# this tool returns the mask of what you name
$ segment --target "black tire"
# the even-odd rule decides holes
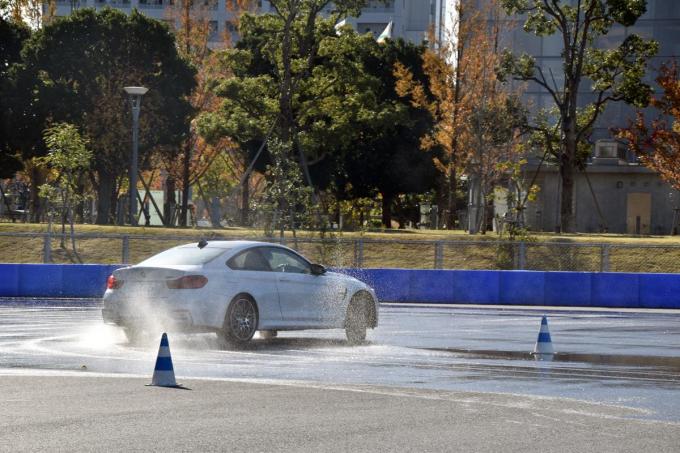
[[[362,342],[366,339],[366,334],[369,323],[369,313],[368,304],[369,302],[366,296],[358,295],[353,298],[348,307],[345,324],[345,330],[347,339],[350,344],[358,344]]]
[[[246,295],[239,295],[230,302],[226,313],[222,331],[217,334],[220,341],[220,346],[224,348],[239,347],[245,345],[250,341],[257,330],[259,316],[256,303],[252,298]]]

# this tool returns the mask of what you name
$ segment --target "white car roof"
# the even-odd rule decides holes
[[[257,241],[235,240],[207,240],[206,248],[212,248],[237,249],[241,249],[253,246],[280,246],[280,244],[265,242]],[[184,248],[197,247],[199,242],[191,242],[193,243],[184,244],[178,247]]]

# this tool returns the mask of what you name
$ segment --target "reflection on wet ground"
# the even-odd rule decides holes
[[[537,355],[532,352],[512,351],[484,350],[470,350],[450,348],[430,348],[431,350],[444,351],[459,354],[465,354],[472,358],[499,359],[534,360],[561,362],[580,362],[595,365],[650,367],[659,367],[680,373],[680,357],[629,355],[574,353],[560,353]]]
[[[217,349],[216,336],[209,334],[169,335],[176,373],[180,377],[289,380],[327,384],[366,384],[433,389],[511,393],[573,398],[644,409],[645,418],[680,420],[680,313],[640,313],[553,311],[548,313],[550,332],[557,352],[549,358],[531,355],[543,313],[532,310],[483,308],[409,307],[386,306],[382,308],[379,328],[371,332],[366,343],[354,347],[346,344],[343,330],[291,332],[281,332],[276,339],[257,339],[242,350],[222,351]],[[59,370],[151,376],[161,334],[140,344],[130,345],[120,329],[102,324],[98,304],[94,302],[83,306],[65,300],[55,304],[40,300],[28,305],[0,303],[0,369],[19,369],[28,374],[33,370]]]

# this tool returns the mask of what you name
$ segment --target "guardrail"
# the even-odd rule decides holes
[[[680,274],[653,274],[511,271],[430,270],[396,269],[344,269],[340,271],[356,277],[372,286],[382,302],[402,302],[419,303],[519,305],[628,308],[663,308],[680,309]],[[0,297],[67,297],[71,298],[100,297],[104,294],[107,276],[121,265],[56,265],[34,264],[0,264]]]
[[[680,273],[680,245],[551,242],[515,242],[496,240],[477,241],[461,240],[402,240],[359,238],[287,238],[283,241],[269,237],[252,237],[247,239],[281,243],[298,250],[313,260],[334,267],[375,268],[502,270],[569,271],[647,273]],[[244,239],[226,234],[206,236],[198,232],[194,235],[176,235],[76,234],[77,248],[82,263],[135,263],[170,247],[204,238],[217,240]],[[23,252],[17,255],[16,262],[69,263],[78,262],[68,250],[60,247],[61,234],[33,233],[11,233],[1,232],[0,237],[0,251],[15,247]],[[7,253],[2,253],[0,260],[7,262]],[[42,247],[36,247],[35,240],[41,241]],[[2,244],[9,241],[13,244]]]

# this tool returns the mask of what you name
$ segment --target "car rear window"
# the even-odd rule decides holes
[[[143,261],[138,264],[147,266],[170,265],[200,265],[205,264],[211,261],[228,250],[227,248],[207,247],[202,249],[197,247],[182,247],[166,250]]]

